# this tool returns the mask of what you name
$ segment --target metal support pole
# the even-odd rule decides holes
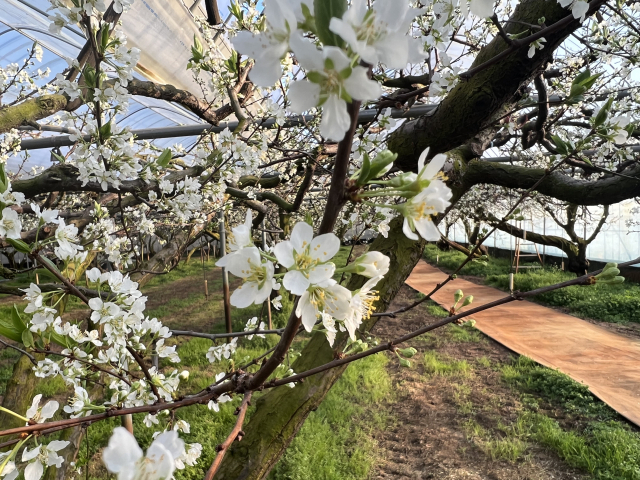
[[[546,246],[547,245],[543,244],[543,268],[546,264]],[[546,236],[546,216],[543,216],[543,236]]]
[[[222,268],[223,286],[223,293],[225,317],[225,321],[227,333],[232,333],[231,314],[230,295],[228,273],[225,267]],[[226,253],[226,236],[224,215],[224,211],[221,210],[219,214],[220,234],[220,254],[222,258]]]

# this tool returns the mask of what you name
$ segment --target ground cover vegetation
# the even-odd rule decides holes
[[[621,285],[610,285],[602,284],[587,288],[576,286],[541,294],[531,300],[547,305],[563,308],[575,316],[608,322],[626,323],[640,321],[637,313],[640,309],[640,286],[632,282],[626,282]],[[461,275],[469,275],[482,278],[486,284],[508,292],[509,286],[509,275],[512,271],[510,259],[502,258],[488,258],[467,264],[460,272]],[[563,271],[555,265],[544,268],[525,270],[514,275],[514,289],[527,291],[574,278],[575,274]],[[447,271],[454,271],[467,256],[457,251],[441,251],[435,244],[426,245],[424,256],[426,261]]]
[[[134,69],[159,53],[132,47],[140,32],[127,26],[138,4],[132,0],[50,0],[49,30],[54,36],[71,27],[85,35],[86,43],[64,71],[41,70],[44,48],[35,41],[17,62],[0,66],[0,247],[9,261],[1,270],[0,292],[17,300],[0,322],[1,345],[21,353],[5,386],[0,420],[3,452],[0,461],[2,480],[69,478],[99,451],[100,462],[90,462],[84,473],[127,480],[183,478],[265,479],[270,473],[302,478],[311,445],[328,476],[366,475],[374,469],[367,441],[346,444],[360,433],[379,429],[387,415],[367,407],[387,396],[383,368],[422,369],[420,376],[454,393],[452,403],[476,423],[473,380],[477,362],[449,350],[424,351],[410,345],[423,336],[490,306],[479,299],[433,324],[416,324],[410,332],[394,321],[402,313],[422,310],[426,300],[390,307],[429,242],[441,240],[439,225],[456,211],[466,218],[490,218],[494,229],[527,213],[533,203],[556,206],[557,219],[575,233],[576,215],[640,196],[640,166],[637,161],[637,61],[640,31],[637,4],[602,0],[496,2],[489,0],[415,2],[391,0],[245,0],[231,3],[227,22],[214,1],[206,0],[207,18],[196,18],[191,57],[182,61],[198,87],[195,92],[140,79]],[[505,440],[468,424],[491,461],[520,459],[533,440],[552,449],[579,452],[566,461],[595,475],[632,475],[635,461],[627,449],[602,450],[603,438],[634,440],[615,429],[571,430],[538,417],[527,417],[534,434]],[[195,144],[163,147],[136,137],[127,115],[134,98],[150,97],[185,107],[205,122]],[[576,237],[567,248],[576,248],[576,278],[543,287],[546,295],[564,288],[625,288],[617,264],[583,276],[585,239]],[[208,263],[180,265],[188,249],[209,247],[212,240],[225,248],[216,262],[232,280],[222,280],[224,314],[219,309],[220,278],[211,278],[211,300],[186,287],[197,270],[203,289]],[[27,162],[31,151],[48,144],[41,131],[59,135],[51,145],[51,166],[29,172],[8,166]],[[458,345],[483,345],[476,332],[448,327],[445,334]],[[341,243],[365,234],[375,238],[367,252],[340,253]],[[487,233],[475,229],[476,244],[454,271],[475,260]],[[363,422],[326,429],[322,419],[343,423],[346,411]],[[380,343],[370,333],[376,325],[397,327]],[[504,304],[540,293],[532,290],[500,299]],[[265,310],[273,312],[273,330],[265,321]],[[33,283],[34,264],[44,280]],[[595,314],[615,315],[610,306]],[[237,121],[218,128],[232,114]],[[396,428],[410,427],[406,416]],[[5,355],[2,368],[15,359]]]

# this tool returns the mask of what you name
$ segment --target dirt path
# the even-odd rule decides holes
[[[529,357],[541,364],[561,371],[574,379],[587,385],[591,392],[635,424],[640,426],[640,371],[637,367],[640,363],[640,341],[617,334],[577,318],[531,302],[521,301],[497,307],[473,315],[479,329],[512,350]],[[465,295],[474,294],[476,306],[505,297],[505,292],[460,279],[446,285],[433,296],[433,300],[448,309],[452,303],[455,290],[462,289]],[[435,285],[445,279],[447,274],[421,260],[407,281],[408,285],[424,293],[429,293]]]
[[[551,479],[574,480],[587,478],[570,468],[554,454],[538,446],[531,444],[525,446],[503,440],[506,452],[500,452],[501,438],[500,426],[515,422],[522,409],[519,395],[503,383],[495,366],[511,362],[512,354],[499,344],[472,330],[455,327],[441,329],[413,340],[410,344],[420,352],[412,360],[412,368],[404,368],[392,360],[389,367],[397,394],[393,407],[396,421],[394,426],[376,435],[382,458],[373,479],[415,480],[420,479],[455,480],[547,480]],[[416,308],[397,317],[380,320],[373,333],[383,341],[411,331],[439,319],[428,314],[426,309]],[[416,300],[416,292],[405,285],[393,302],[392,307],[401,307]],[[452,370],[448,372],[433,372],[424,359],[424,354],[435,356]],[[523,449],[519,455],[509,453],[510,446]]]

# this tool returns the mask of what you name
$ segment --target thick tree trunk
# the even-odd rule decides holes
[[[244,429],[246,435],[241,442],[235,443],[227,454],[215,479],[250,479],[255,480],[264,478],[275,464],[291,441],[310,412],[317,408],[326,394],[344,371],[344,366],[318,374],[308,378],[293,389],[284,386],[267,393],[256,402],[257,408],[248,425]],[[422,255],[425,243],[410,241],[402,232],[402,218],[397,218],[392,223],[388,238],[380,236],[371,244],[370,250],[380,251],[391,258],[390,271],[378,286],[380,299],[376,304],[376,311],[385,311]],[[294,371],[301,372],[332,361],[337,353],[343,349],[347,339],[343,336],[338,338],[332,350],[323,333],[316,333],[303,351],[301,356],[293,365]],[[359,276],[354,276],[349,285],[349,289],[357,289],[367,280]],[[368,331],[376,324],[377,316],[365,322],[362,329]]]

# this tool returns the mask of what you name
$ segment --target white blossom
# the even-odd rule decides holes
[[[278,262],[288,270],[283,279],[283,284],[285,288],[295,295],[302,295],[310,286],[324,282],[331,278],[335,270],[335,265],[330,261],[340,249],[340,241],[333,233],[323,234],[314,238],[313,228],[305,222],[298,222],[294,227],[291,233],[291,240],[278,243],[273,250]]]
[[[117,474],[118,480],[164,480],[172,478],[175,467],[175,460],[182,457],[185,452],[184,442],[178,436],[177,431],[168,431],[161,434],[155,439],[143,458],[143,453],[132,434],[122,427],[116,427],[102,456],[104,464],[109,472]]]

